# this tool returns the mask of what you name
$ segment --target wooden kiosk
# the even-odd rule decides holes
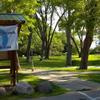
[[[1,50],[1,46],[0,48],[0,61],[5,60],[10,60],[10,66],[4,66],[0,65],[0,69],[10,69],[11,84],[13,86],[17,83],[17,79],[18,67],[19,67],[18,64],[19,66],[18,61],[17,49],[13,50],[14,49],[10,50],[3,50],[5,51]],[[0,27],[4,27],[5,28],[7,26],[11,26],[16,25],[18,27],[17,30],[17,34],[19,34],[21,27],[21,25],[25,23],[25,21],[22,15],[20,14],[0,14]],[[0,36],[3,34],[1,30],[0,32]],[[4,41],[3,45],[5,43]],[[1,39],[0,41],[2,41]]]

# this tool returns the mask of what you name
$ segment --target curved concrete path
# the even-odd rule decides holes
[[[98,83],[88,81],[82,80],[76,77],[76,75],[80,74],[84,74],[89,73],[89,74],[94,73],[100,73],[100,72],[75,72],[59,71],[47,71],[41,70],[37,71],[37,70],[33,72],[33,75],[37,76],[43,79],[46,79],[53,82],[58,85],[64,88],[65,88],[69,89],[68,88],[74,92],[69,93],[61,94],[63,95],[54,96],[46,97],[42,97],[35,99],[22,99],[25,100],[100,100],[100,84]]]
[[[40,78],[48,80],[53,82],[62,87],[71,89],[72,91],[87,90],[95,90],[93,89],[97,90],[95,89],[100,89],[100,84],[98,83],[93,82],[80,79],[81,78],[77,78],[77,75],[82,74],[90,73],[88,74],[95,73],[100,73],[100,72],[74,72],[60,71],[37,71],[32,74],[39,77],[40,77]]]

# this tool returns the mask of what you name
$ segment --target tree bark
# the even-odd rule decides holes
[[[90,0],[90,2],[88,2],[88,5],[86,7],[88,6],[87,13],[88,11],[87,16],[85,21],[86,23],[86,37],[84,41],[82,52],[81,62],[80,69],[87,69],[88,67],[88,55],[89,57],[88,53],[89,55],[89,50],[93,40],[93,34],[96,22],[97,18],[96,20],[96,12],[97,14],[96,10],[97,12],[96,6],[97,8],[97,4],[96,0]]]
[[[93,34],[92,33],[90,34],[87,33],[86,36],[86,38],[85,38],[83,47],[82,52],[81,62],[80,69],[87,69],[88,67],[88,58],[89,50],[93,40]],[[90,31],[91,31],[91,30],[90,29]]]
[[[29,62],[30,54],[31,45],[32,37],[32,28],[30,27],[28,27],[28,29],[30,32],[29,36],[28,37],[28,41],[26,53],[28,63]]]
[[[50,45],[47,45],[46,47],[45,58],[45,59],[49,59],[50,49]]]
[[[72,64],[72,51],[71,38],[71,26],[70,21],[71,11],[72,10],[68,9],[68,21],[66,29],[66,33],[67,43],[67,49],[66,62],[66,66],[71,66]]]
[[[83,43],[82,39],[80,39],[80,53],[79,57],[82,57],[82,55]]]
[[[70,28],[67,27],[66,33],[67,41],[67,49],[66,53],[67,51],[66,56],[66,66],[71,66],[72,64],[72,51],[71,38],[71,32]]]
[[[46,47],[46,43],[45,39],[42,39],[41,52],[41,56],[40,60],[41,60],[45,59]]]
[[[79,59],[82,55],[81,52],[82,54],[83,42],[83,35],[81,34],[77,34],[80,42],[80,48]]]

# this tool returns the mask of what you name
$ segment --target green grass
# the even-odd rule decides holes
[[[48,93],[48,94],[36,92],[30,95],[23,95],[25,94],[21,95],[16,95],[12,94],[4,96],[0,96],[0,100],[15,100],[24,99],[25,97],[25,99],[29,98],[27,99],[31,98],[35,98],[43,96],[47,96],[56,95],[62,94],[69,91],[70,90],[65,89],[55,85],[56,84],[51,83],[53,84],[53,92],[52,93]],[[21,81],[30,83],[34,88],[38,83],[40,83],[41,81],[45,81],[46,80],[42,80],[35,76],[27,74],[20,73],[18,76],[19,76],[19,83]],[[9,84],[9,80],[8,76],[7,78],[8,74],[7,72],[6,74],[0,75],[0,85],[4,85],[5,83],[5,85]]]
[[[22,68],[27,69],[27,68],[30,69],[33,67],[33,68],[37,68],[49,70],[60,70],[73,71],[77,71],[77,67],[78,69],[80,64],[80,59],[77,55],[73,55],[73,62],[72,60],[73,65],[69,68],[70,67],[65,67],[65,63],[66,59],[64,55],[60,56],[50,56],[50,59],[49,60],[45,60],[41,61],[39,60],[39,56],[34,56],[33,59],[33,66],[31,63],[27,63],[24,58],[23,60],[22,58],[20,59],[21,65]],[[89,58],[89,65],[88,63],[89,67],[90,72],[91,71],[95,71],[99,70],[100,72],[100,66],[99,68],[100,64],[100,60],[99,62],[100,58],[100,55],[90,55]]]
[[[55,68],[60,68],[65,66],[65,60],[64,56],[51,56],[49,60],[46,60],[40,61],[39,56],[35,56],[34,58],[33,56],[33,63],[36,68],[47,68],[45,69],[52,68],[50,69]],[[32,66],[30,62],[30,64],[26,62],[26,61],[21,59],[21,66],[24,68],[31,68]],[[28,66],[27,67],[27,65],[28,65]]]
[[[27,59],[20,58],[20,62],[22,69],[31,69],[35,67],[36,68],[38,68],[50,70],[65,70],[72,71],[70,70],[74,71],[78,68],[79,68],[80,63],[80,59],[77,55],[73,55],[72,58],[72,64],[71,68],[65,67],[66,63],[65,65],[66,60],[66,56],[64,55],[60,56],[50,56],[50,59],[49,60],[45,60],[41,61],[40,60],[39,56],[34,56],[33,59],[33,66],[31,63],[27,63],[26,60]],[[97,55],[97,54],[93,55],[89,55],[89,63],[88,61],[89,70],[100,70],[100,54]],[[10,62],[7,61],[0,61],[0,65],[6,65]]]
[[[94,55],[89,55],[89,58],[88,61],[89,59],[88,66],[100,66],[100,54],[96,54]],[[72,60],[73,66],[79,66],[80,64],[80,58],[78,56],[74,55],[73,58],[73,62]]]
[[[85,74],[83,75],[78,75],[79,78],[86,80],[92,81],[100,83],[100,74]]]
[[[21,58],[20,57],[20,61],[21,67],[24,71],[20,72],[19,77],[19,81],[24,81],[29,83],[33,85],[34,86],[40,82],[40,81],[44,81],[42,80],[37,77],[30,75],[31,73],[29,75],[28,69],[37,68],[35,69],[41,68],[39,69],[54,70],[58,70],[71,71],[75,72],[80,71],[76,69],[79,68],[80,58],[77,57],[79,56],[73,55],[73,65],[70,67],[65,67],[65,62],[66,58],[63,54],[62,56],[51,56],[49,60],[45,60],[41,61],[39,60],[39,56],[34,56],[33,59],[33,66],[31,63],[27,63],[25,59]],[[31,95],[8,95],[4,97],[0,97],[0,100],[17,100],[23,98],[34,98],[42,96],[48,96],[61,94],[66,92],[69,91],[54,85],[54,89],[52,93],[50,94],[37,93],[37,92]],[[83,70],[86,71],[100,71],[100,60],[99,62],[100,58],[100,55],[90,55],[89,58],[89,66],[88,70]],[[4,85],[5,83],[5,85],[10,84],[10,80],[8,71],[9,72],[10,71],[4,70],[0,70],[0,85]],[[89,74],[85,74],[87,75],[81,75],[77,77],[79,77],[87,80],[91,80],[97,82],[99,82],[100,84],[100,78],[99,80],[100,74],[94,74],[96,75]],[[0,65],[8,65],[9,63],[9,61],[2,61],[1,60]],[[25,73],[23,72],[25,71]]]
[[[29,84],[35,85],[41,81],[42,80],[37,77],[32,75],[31,75],[20,73],[19,72],[18,77],[19,83],[21,81],[31,83]],[[10,85],[10,78],[9,71],[5,71],[3,74],[3,71],[1,75],[0,73],[0,86],[5,85]],[[6,72],[6,73],[5,74],[5,72]]]

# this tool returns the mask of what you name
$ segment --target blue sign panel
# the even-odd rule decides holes
[[[18,38],[17,34],[18,36],[17,31],[18,27],[15,25],[11,26],[0,26],[0,51],[4,51],[17,50],[18,48]]]

